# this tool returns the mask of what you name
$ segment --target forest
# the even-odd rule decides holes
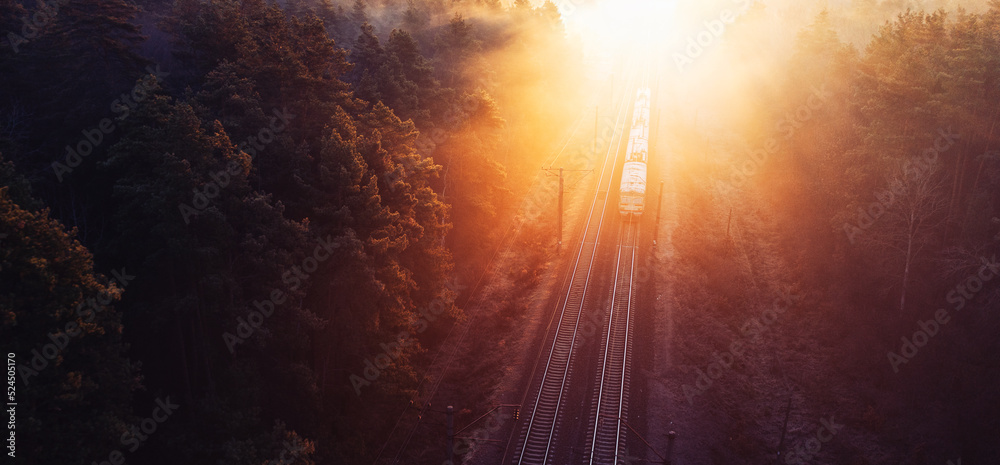
[[[574,153],[599,149],[605,128],[589,127],[624,78],[589,71],[599,59],[587,34],[574,29],[568,3],[482,0],[0,0],[0,351],[8,354],[8,400],[16,406],[16,447],[9,464],[348,464],[377,462],[401,415],[423,408],[412,403],[423,376],[466,313],[500,249],[523,259],[517,269],[495,272],[513,281],[508,295],[530,294],[565,257],[555,243],[556,219],[524,210],[554,209],[554,181],[541,166],[579,127],[586,132]],[[668,173],[665,220],[670,252],[654,270],[671,306],[670,362],[648,372],[666,387],[670,424],[698,440],[677,451],[675,463],[947,463],[999,463],[1000,286],[1000,28],[1000,3],[860,1],[755,2],[728,26],[721,41],[680,71],[674,55],[685,46],[650,48],[663,105],[656,129]],[[737,340],[746,347],[723,377],[706,386],[698,376]],[[843,426],[818,452],[802,448],[827,418]],[[506,320],[471,336],[489,342],[521,332]],[[771,322],[759,323],[779,295],[791,305]],[[716,19],[713,7],[682,2],[677,10]],[[419,463],[442,463],[436,436]],[[506,246],[510,228],[525,228],[528,239]],[[477,396],[468,419],[493,407]],[[571,186],[582,192],[593,175],[578,174]]]
[[[700,434],[713,437],[710,463],[763,463],[783,449],[785,463],[875,463],[993,463],[998,460],[997,343],[1000,290],[995,279],[1000,249],[1000,133],[1000,2],[974,12],[961,9],[905,10],[886,21],[860,46],[847,40],[858,28],[842,27],[849,16],[832,9],[819,13],[797,32],[784,59],[751,40],[734,39],[702,73],[724,65],[740,82],[716,80],[714,105],[700,106],[701,116],[676,116],[676,176],[675,284],[680,312],[673,345],[683,359],[665,373],[682,381],[671,397]],[[764,9],[753,9],[726,34],[758,38],[769,23]],[[845,427],[817,453],[800,448],[832,414]],[[724,353],[737,360],[719,380],[698,379]],[[731,342],[741,344],[733,357]],[[762,71],[761,62],[775,63]]]
[[[9,0],[0,3],[0,27],[5,36],[0,59],[0,174],[0,303],[4,317],[0,337],[7,352],[17,353],[18,389],[17,463],[113,463],[124,454],[129,463],[267,463],[295,452],[286,463],[358,463],[378,446],[390,416],[381,413],[413,388],[415,368],[448,329],[448,323],[417,326],[418,311],[431,307],[431,318],[447,321],[462,317],[455,303],[466,278],[481,273],[489,250],[499,239],[495,226],[513,220],[515,201],[539,168],[525,155],[547,149],[556,135],[530,130],[542,123],[566,127],[571,116],[565,105],[537,103],[573,100],[579,87],[568,84],[580,60],[569,48],[553,6],[501,8],[498,2],[389,1],[376,3],[209,1],[58,0],[36,4]],[[133,432],[160,402],[179,405],[152,435]],[[386,342],[395,348],[376,381],[364,371]],[[402,345],[391,341],[406,329],[414,335]]]

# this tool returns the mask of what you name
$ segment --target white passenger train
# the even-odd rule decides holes
[[[637,217],[642,214],[644,206],[646,187],[647,163],[649,148],[649,123],[651,92],[649,88],[639,88],[637,94],[627,148],[625,163],[623,167],[620,190],[620,212],[626,219],[631,215]]]

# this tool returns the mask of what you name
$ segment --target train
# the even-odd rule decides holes
[[[620,200],[620,214],[625,218],[633,217],[638,218],[643,213],[645,201],[648,156],[649,150],[649,124],[651,93],[650,88],[638,88],[633,115],[621,180],[619,202]]]

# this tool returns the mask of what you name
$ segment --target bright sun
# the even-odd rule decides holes
[[[578,0],[567,0],[557,4],[564,20],[568,31],[572,34],[579,34],[585,41],[615,46],[619,46],[635,41],[646,40],[652,32],[671,28],[673,21],[673,15],[676,5],[676,0],[601,0],[585,3]]]

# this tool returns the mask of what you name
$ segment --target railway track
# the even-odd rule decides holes
[[[624,440],[622,420],[627,411],[629,380],[628,353],[631,347],[632,302],[636,247],[638,234],[638,223],[624,221],[620,228],[617,250],[615,283],[612,292],[612,307],[602,347],[602,361],[599,381],[596,388],[597,394],[591,415],[589,457],[588,464],[617,464],[619,456],[624,454]]]
[[[489,287],[496,269],[500,269],[503,258],[510,252],[522,231],[526,220],[522,216],[517,222],[509,226],[497,247],[494,251],[485,270],[472,287],[467,308],[471,309],[470,318],[465,322],[457,343],[453,344],[449,355],[442,357],[448,344],[443,344],[430,363],[431,367],[444,366],[439,370],[429,369],[416,388],[417,396],[410,399],[410,405],[429,405],[431,400],[437,392],[459,349],[469,333],[479,309],[486,300],[487,292],[478,292]],[[402,443],[398,447],[390,448],[396,450],[396,454],[381,461],[384,453],[393,441],[395,432],[400,427],[407,412],[405,410],[398,418],[388,437],[375,458],[374,465],[382,463],[393,465],[398,464],[402,455],[424,417],[423,415],[418,415],[415,422],[407,428],[409,432],[401,439]],[[564,143],[554,155],[546,160],[543,166],[551,166],[563,155],[587,117],[581,115],[574,123]],[[452,334],[458,326],[454,326],[449,332],[446,339],[450,342]],[[421,391],[421,387],[426,383],[433,385],[429,390]],[[532,192],[538,192],[542,187],[536,186]]]
[[[563,300],[554,337],[546,358],[540,386],[531,403],[523,403],[532,407],[526,413],[527,421],[521,433],[513,462],[520,465],[543,465],[557,463],[553,451],[554,441],[564,421],[562,417],[568,380],[571,374],[573,357],[579,338],[581,318],[588,295],[600,238],[604,227],[608,201],[614,191],[613,176],[622,146],[628,132],[630,100],[635,89],[636,79],[630,79],[619,105],[615,124],[616,132],[610,143],[598,179],[597,189],[585,222],[585,227],[574,262],[567,292]]]
[[[611,293],[611,307],[602,344],[602,355],[600,375],[595,388],[596,392],[590,417],[588,465],[616,465],[625,452],[625,442],[623,422],[627,414],[630,374],[629,353],[632,342],[632,307],[634,288],[635,258],[639,232],[639,223],[626,218],[619,226],[614,283]],[[643,73],[641,87],[649,89],[648,72]]]

